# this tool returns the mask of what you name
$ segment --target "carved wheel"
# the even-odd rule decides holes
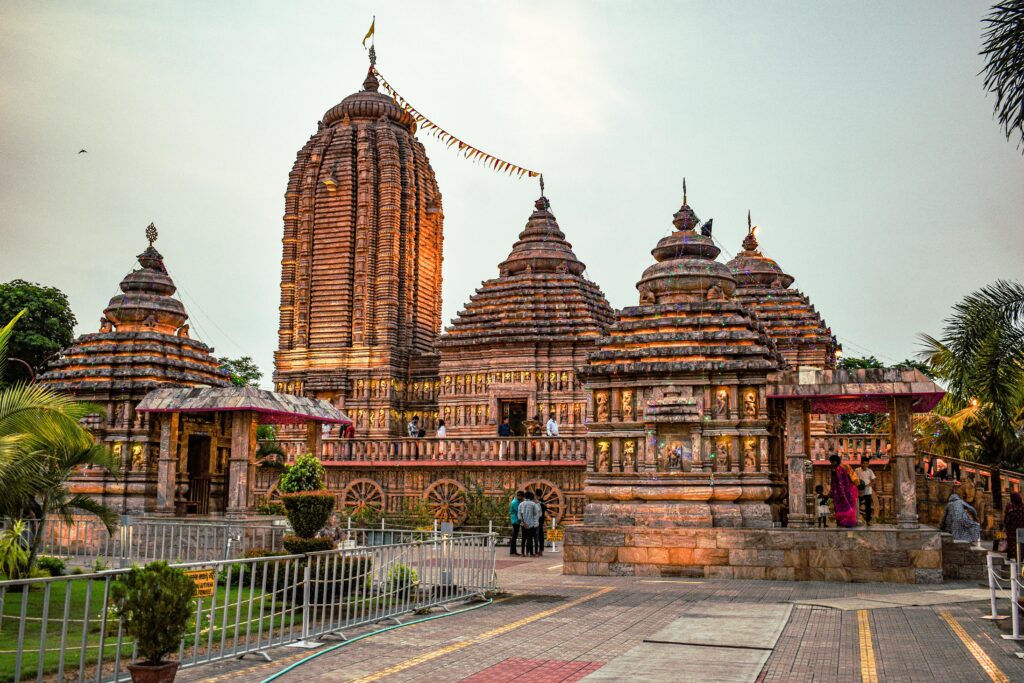
[[[384,508],[384,496],[382,487],[374,481],[367,479],[358,479],[353,481],[344,489],[341,499],[341,505],[347,514],[353,514],[370,507],[380,510]]]
[[[531,480],[518,488],[524,491],[529,490],[535,493],[540,492],[543,499],[547,505],[547,515],[555,519],[556,523],[561,521],[565,511],[565,504],[564,497],[560,489],[553,483],[547,480]]]
[[[458,482],[448,479],[444,479],[432,483],[426,490],[423,496],[429,510],[438,521],[460,524],[465,520],[468,514],[465,487]]]

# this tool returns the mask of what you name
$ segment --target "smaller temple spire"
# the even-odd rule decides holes
[[[748,232],[743,241],[742,242],[742,248],[748,252],[755,252],[759,247],[755,234],[757,226],[752,225],[751,211],[748,208]]]
[[[686,179],[684,176],[683,181],[683,206],[687,206],[687,194]]]
[[[158,232],[153,221],[146,227],[145,234],[149,244],[151,248],[158,237]]]

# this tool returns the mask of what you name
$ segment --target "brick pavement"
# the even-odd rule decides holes
[[[571,681],[620,656],[687,613],[687,608],[698,602],[770,603],[893,595],[932,588],[908,585],[562,576],[559,555],[507,564],[499,572],[500,585],[508,593],[489,607],[398,629],[362,640],[320,657],[277,679],[281,681],[512,681]],[[1024,661],[1013,655],[1021,646],[998,637],[1009,626],[980,620],[989,607],[985,600],[925,606],[891,607],[847,611],[797,603],[759,678],[766,683],[809,681],[1024,681]],[[178,681],[219,680],[259,681],[311,652],[280,648],[272,652],[274,663],[233,660],[180,671]],[[994,665],[988,672],[972,652],[972,646]],[[977,584],[947,584],[944,588],[973,587]],[[692,680],[683,669],[675,680]]]

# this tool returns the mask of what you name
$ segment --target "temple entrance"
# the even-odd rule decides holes
[[[187,503],[185,504],[186,512],[205,515],[209,513],[211,475],[210,468],[210,450],[211,440],[209,436],[197,435],[189,435],[188,439],[187,462],[187,469],[189,489]]]
[[[502,419],[508,418],[511,429],[514,436],[526,436],[525,423],[527,416],[527,401],[516,399],[501,399],[499,404],[500,410],[500,415]]]

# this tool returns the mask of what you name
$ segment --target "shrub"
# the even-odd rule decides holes
[[[0,570],[7,579],[15,580],[23,577],[28,567],[29,555],[29,547],[25,535],[25,523],[21,520],[17,520],[0,534]]]
[[[260,441],[276,442],[276,429],[274,425],[266,424],[257,425],[257,439]]]
[[[318,491],[324,489],[325,473],[323,466],[317,457],[310,452],[299,457],[295,465],[288,467],[280,478],[279,489],[282,493],[293,493],[307,491]]]
[[[59,557],[40,555],[35,562],[38,568],[48,571],[50,576],[60,576],[64,575],[66,566],[65,562]]]
[[[511,489],[507,489],[497,496],[488,495],[479,484],[474,483],[468,486],[466,492],[466,500],[467,516],[463,526],[487,527],[490,522],[496,530],[510,526],[509,501],[514,497],[515,491]]]
[[[251,562],[249,563],[236,563],[231,565],[231,586],[238,586],[240,576],[245,587],[252,585],[257,590],[264,588],[263,575],[267,574],[266,590],[281,589],[287,581],[285,574],[286,570],[283,563],[278,570],[278,586],[274,586],[274,562]],[[243,557],[247,559],[260,558],[270,558],[286,555],[286,552],[270,550],[266,548],[256,547],[245,551]],[[225,568],[218,575],[217,580],[219,585],[227,585],[227,572]],[[244,576],[241,575],[244,567]]]
[[[354,527],[370,529],[379,527],[381,520],[385,517],[379,508],[371,506],[365,506],[349,516]]]
[[[405,597],[408,593],[410,588],[418,583],[418,574],[416,570],[403,563],[398,563],[391,568],[388,573],[385,584],[385,592],[392,593],[400,597]]]
[[[324,537],[303,537],[292,535],[285,535],[282,542],[285,548],[289,554],[302,554],[330,550],[334,548],[335,544],[332,539]]]
[[[296,535],[307,538],[312,537],[324,527],[332,512],[336,501],[334,495],[323,491],[306,492],[288,493],[283,495],[282,499],[288,519]]]
[[[127,634],[135,639],[139,658],[149,665],[160,664],[165,656],[176,650],[189,628],[193,612],[194,583],[182,570],[171,567],[164,561],[155,561],[143,567],[134,566],[113,585],[113,594],[118,616],[123,620]]]
[[[285,505],[280,501],[262,500],[257,505],[254,512],[258,515],[266,515],[270,516],[279,515],[286,515]]]

